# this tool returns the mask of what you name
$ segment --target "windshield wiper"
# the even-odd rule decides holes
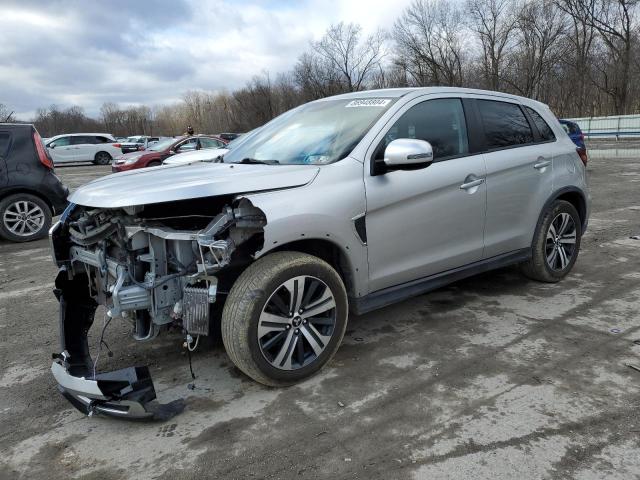
[[[261,160],[253,158],[244,158],[238,163],[245,164],[260,164],[275,165],[281,163],[277,160]]]

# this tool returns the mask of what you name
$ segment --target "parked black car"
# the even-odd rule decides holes
[[[22,242],[33,240],[45,236],[51,225],[52,217],[61,213],[66,208],[67,202],[68,190],[54,173],[53,162],[46,149],[39,134],[33,125],[0,123],[0,237],[11,241]]]

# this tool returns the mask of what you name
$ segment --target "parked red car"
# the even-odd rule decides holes
[[[146,150],[129,153],[116,157],[112,165],[112,172],[118,172],[148,167],[160,166],[165,159],[174,154],[195,150],[213,148],[223,148],[229,142],[216,136],[200,135],[176,138],[170,138],[159,142],[151,146]]]

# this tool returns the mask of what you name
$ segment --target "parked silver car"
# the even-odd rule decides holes
[[[89,354],[87,336],[97,305],[106,305],[109,318],[122,317],[133,322],[135,339],[148,341],[170,325],[182,327],[189,350],[220,321],[223,342],[230,359],[252,379],[269,386],[291,385],[314,374],[334,356],[346,329],[349,311],[362,314],[480,272],[520,262],[527,277],[546,282],[557,282],[568,274],[576,260],[590,210],[585,168],[574,145],[548,108],[537,101],[494,92],[449,88],[417,88],[360,92],[323,99],[300,106],[273,120],[224,156],[224,163],[200,163],[133,171],[99,179],[77,190],[70,198],[72,205],[50,232],[54,257],[60,271],[55,282],[61,310],[62,349],[51,369],[64,394],[82,411],[134,417],[157,415],[158,407],[148,369],[141,368],[98,374]]]

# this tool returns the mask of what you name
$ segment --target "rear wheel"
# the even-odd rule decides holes
[[[230,358],[239,369],[258,382],[270,386],[283,386],[293,384],[309,377],[319,371],[335,354],[343,338],[347,323],[348,307],[346,291],[340,276],[329,264],[311,255],[294,252],[276,252],[256,261],[243,272],[233,286],[226,301],[221,322],[223,343]]]
[[[0,201],[0,236],[8,240],[16,242],[25,242],[37,239],[46,236],[51,224],[52,213],[48,205],[41,199],[33,195],[23,193],[8,196]]]
[[[93,164],[94,163],[100,165],[107,165],[111,163],[112,159],[111,155],[109,153],[103,151],[96,153]]]
[[[565,277],[573,267],[576,261],[580,246],[582,230],[580,217],[574,206],[567,201],[557,200],[544,212],[535,234],[532,246],[532,258],[523,265],[523,273],[530,278],[544,282],[557,282]]]

